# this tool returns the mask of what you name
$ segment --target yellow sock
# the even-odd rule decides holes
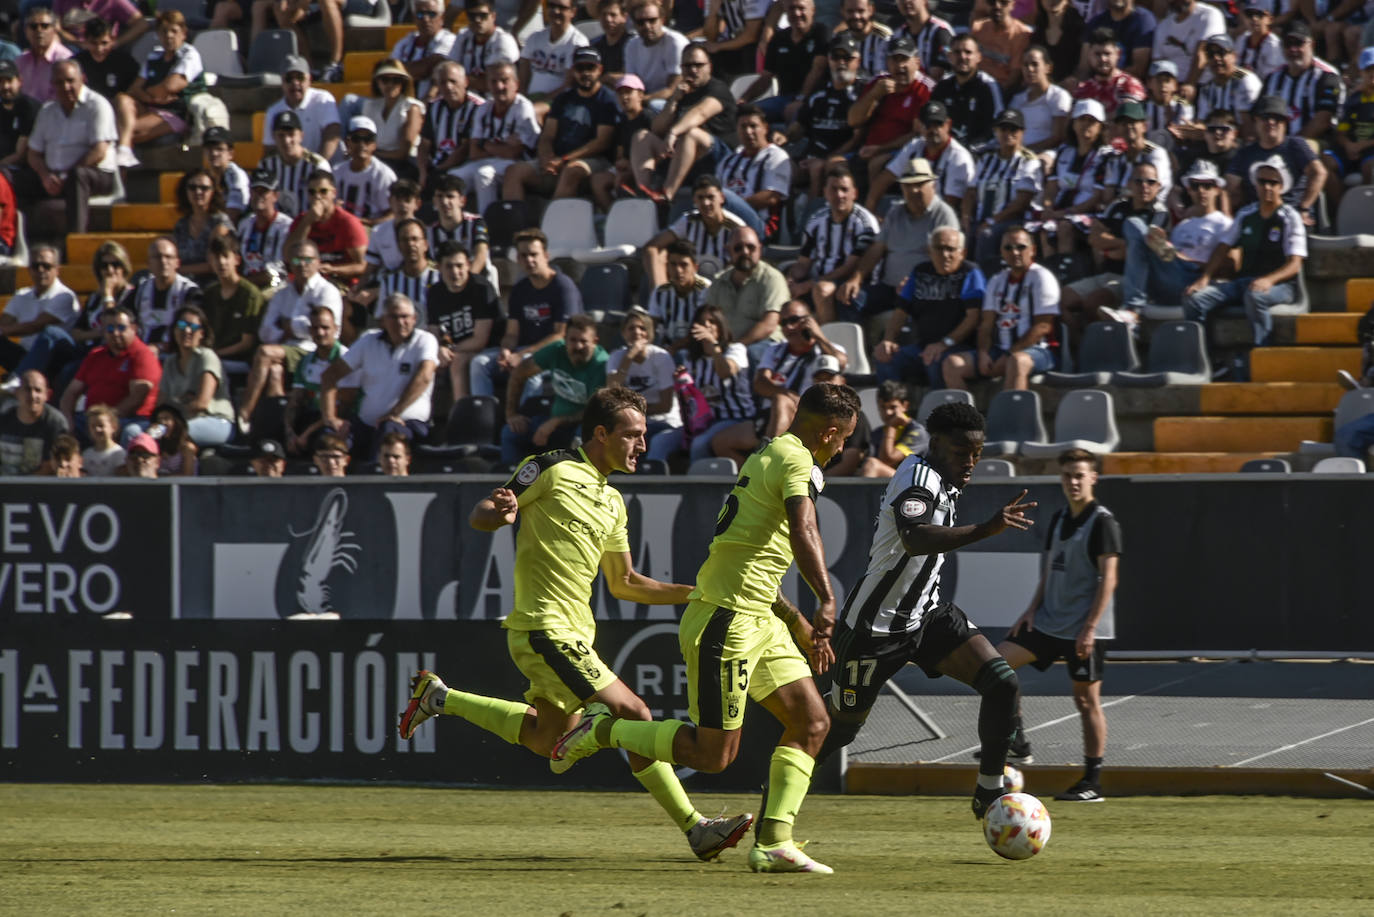
[[[777,746],[770,759],[768,797],[759,834],[759,844],[769,846],[791,840],[793,824],[797,813],[808,791],[815,763],[812,757],[801,750],[786,746]]]
[[[686,724],[675,720],[649,721],[618,719],[613,722],[609,737],[609,746],[623,749],[660,762],[676,763],[672,753],[673,741],[677,731]]]
[[[702,817],[692,804],[670,765],[661,761],[655,761],[642,770],[632,774],[658,803],[675,823],[684,831],[696,825]]]
[[[496,735],[511,744],[519,744],[521,728],[529,705],[449,689],[444,701],[443,713],[461,717],[481,728]]]

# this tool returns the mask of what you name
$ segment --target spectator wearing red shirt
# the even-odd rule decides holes
[[[848,112],[848,124],[857,130],[865,129],[864,142],[856,154],[851,154],[851,165],[857,168],[867,166],[870,181],[885,167],[892,154],[915,136],[914,122],[930,99],[933,82],[920,71],[920,62],[915,44],[909,36],[902,35],[889,42],[887,50],[888,72],[877,76],[865,88]]]
[[[1143,102],[1147,96],[1144,86],[1137,78],[1117,67],[1120,51],[1115,34],[1108,28],[1100,28],[1091,33],[1086,52],[1087,61],[1093,75],[1077,85],[1073,92],[1074,99],[1094,99],[1103,105],[1109,120],[1113,119],[1118,105],[1129,98]]]
[[[125,442],[148,427],[161,378],[161,367],[156,353],[139,339],[137,322],[131,307],[114,306],[100,312],[96,323],[103,329],[103,344],[96,347],[87,355],[61,397],[60,408],[69,425],[88,444],[84,413],[75,415],[75,404],[85,394],[87,408],[101,404],[113,407],[123,426],[121,440]]]
[[[0,255],[12,255],[17,239],[17,220],[16,199],[11,185],[5,173],[0,172]]]
[[[312,174],[307,181],[308,204],[293,223],[283,248],[287,252],[303,241],[311,241],[318,247],[321,263],[320,272],[330,279],[347,284],[354,282],[366,269],[365,255],[368,242],[368,232],[359,219],[338,205],[336,180],[331,173],[321,170]]]

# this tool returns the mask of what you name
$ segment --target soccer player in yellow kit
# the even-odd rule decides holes
[[[635,572],[628,546],[626,504],[606,476],[612,471],[632,472],[645,449],[646,403],[642,395],[620,386],[597,391],[588,401],[583,418],[583,444],[577,451],[560,451],[529,457],[509,481],[475,506],[468,521],[480,531],[495,531],[520,519],[515,570],[514,609],[504,622],[510,656],[531,684],[522,703],[449,689],[435,672],[420,671],[412,681],[413,695],[399,722],[401,737],[409,739],[421,722],[440,713],[459,716],[513,744],[522,744],[540,756],[549,757],[558,738],[584,717],[598,712],[641,721],[651,720],[647,706],[595,653],[595,620],[589,604],[592,584],[599,568],[615,598],[646,604],[679,604],[687,601],[690,586],[659,582]],[[634,776],[685,833],[698,858],[709,861],[736,844],[753,822],[752,814],[706,819],[694,808],[670,765],[631,752],[629,759]],[[575,759],[550,762],[555,773],[565,772]]]
[[[856,393],[846,386],[817,382],[802,394],[794,421],[788,431],[748,457],[716,523],[715,535],[680,625],[680,647],[687,666],[690,725],[676,720],[657,722],[602,713],[587,717],[558,741],[553,760],[573,761],[606,747],[618,747],[642,756],[714,773],[723,770],[738,753],[746,694],[783,723],[784,732],[770,762],[769,789],[756,842],[748,859],[755,872],[834,872],[805,853],[792,841],[793,822],[810,785],[815,759],[829,729],[829,718],[810,671],[824,672],[835,658],[830,642],[837,612],[816,519],[815,500],[825,483],[821,470],[854,431],[860,406]],[[810,625],[780,594],[779,585],[792,560],[817,597],[818,606]]]

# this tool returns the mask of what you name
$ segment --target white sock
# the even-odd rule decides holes
[[[999,789],[1004,786],[1002,775],[987,775],[979,773],[977,782],[979,786],[986,789]]]

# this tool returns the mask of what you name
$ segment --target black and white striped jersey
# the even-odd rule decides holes
[[[805,226],[800,252],[801,256],[810,258],[811,277],[820,277],[836,269],[851,255],[861,255],[874,241],[879,230],[878,222],[872,213],[859,204],[854,204],[852,210],[842,221],[835,222],[829,207],[823,208],[810,218]]]
[[[468,253],[470,258],[475,255],[475,249],[478,244],[489,245],[489,236],[487,227],[483,218],[474,214],[464,212],[463,218],[451,228],[445,228],[441,222],[437,221],[427,228],[427,238],[431,258],[436,257],[439,246],[448,241],[458,241]]]
[[[284,213],[278,212],[273,220],[263,229],[257,229],[255,216],[250,213],[240,220],[237,230],[242,260],[242,274],[249,275],[268,270],[275,270],[284,277],[284,245],[293,220]]]
[[[940,602],[940,576],[944,554],[914,556],[906,552],[900,533],[901,528],[915,524],[955,526],[955,503],[961,491],[944,483],[940,475],[922,456],[912,455],[903,460],[885,490],[878,513],[866,571],[847,597],[841,617],[848,629],[862,634],[898,635],[918,630],[927,614]]]
[[[902,21],[892,31],[891,40],[904,36],[911,37],[916,45],[923,70],[928,74],[933,66],[948,69],[947,51],[954,37],[954,30],[950,23],[939,17],[931,16],[917,33],[912,32],[907,22]]]
[[[499,62],[516,63],[520,56],[520,47],[516,38],[504,29],[498,27],[484,44],[477,44],[476,37],[470,28],[466,28],[459,32],[448,55],[450,59],[454,60],[461,64],[469,76],[484,74],[487,68]]]
[[[526,156],[533,153],[540,134],[541,128],[533,106],[529,99],[520,93],[504,112],[498,112],[496,104],[490,103],[480,107],[472,122],[472,139],[489,139],[504,142],[518,139],[523,146]]]
[[[860,40],[860,58],[857,81],[860,85],[887,71],[887,49],[893,33],[891,29],[882,23],[873,21],[869,33]],[[849,30],[843,28],[837,35]]]
[[[366,220],[377,219],[387,214],[390,209],[389,192],[397,177],[394,171],[382,161],[374,157],[362,171],[354,171],[350,161],[343,162],[335,172],[337,199],[344,208],[358,218]]]
[[[1298,135],[1312,119],[1323,112],[1331,114],[1333,126],[1340,113],[1345,97],[1345,85],[1337,70],[1327,62],[1314,57],[1310,66],[1294,77],[1286,66],[1270,74],[1264,81],[1263,94],[1281,96],[1290,108],[1289,135]]]
[[[707,227],[699,212],[694,209],[682,215],[667,228],[678,238],[691,243],[695,247],[698,264],[704,267],[709,260],[717,270],[722,269],[730,263],[727,247],[731,232],[746,225],[741,218],[727,211],[722,211],[722,223],[714,233]]]
[[[706,292],[711,282],[703,276],[696,276],[688,293],[680,293],[668,282],[654,289],[647,304],[647,312],[655,320],[657,343],[667,347],[671,342],[688,337],[692,318],[698,309],[705,304]]]
[[[733,377],[722,378],[715,368],[714,357],[706,356],[689,360],[687,368],[697,386],[706,398],[712,409],[712,420],[748,420],[756,416],[757,410],[752,388],[752,380],[748,377],[749,363],[746,347],[738,342],[732,342],[724,346],[724,357],[739,368]]]
[[[756,19],[762,20],[766,15],[770,4],[768,0],[722,0],[721,15],[724,27],[720,36],[721,41],[732,38],[742,33],[745,29],[749,20]]]
[[[427,324],[427,299],[429,288],[442,281],[439,273],[434,267],[426,267],[419,275],[411,276],[402,269],[381,272],[379,280],[379,290],[374,315],[378,319],[382,318],[386,298],[395,293],[399,293],[408,297],[414,305],[417,317],[417,326],[424,328]]]
[[[427,108],[421,131],[421,139],[430,141],[432,151],[431,164],[436,164],[445,159],[467,143],[471,132],[471,126],[474,115],[485,102],[481,97],[469,91],[464,102],[456,108],[450,108],[442,99],[435,99]]]
[[[919,136],[907,142],[890,160],[885,170],[899,178],[905,174],[912,159],[919,156],[929,160],[936,176],[939,194],[943,197],[961,199],[976,178],[977,168],[973,155],[957,140],[952,138],[934,160],[930,160],[926,153],[927,141],[924,136]]]
[[[789,197],[793,167],[792,160],[781,147],[770,143],[754,154],[748,154],[742,146],[723,158],[717,165],[715,171],[724,188],[746,198],[760,191],[769,190],[778,192],[784,200]]]
[[[1040,159],[1028,150],[1020,150],[1007,158],[1002,158],[995,144],[978,157],[975,184],[978,201],[975,213],[975,223],[990,218],[1005,208],[1020,191],[1032,191],[1032,200],[1038,198],[1043,188],[1043,171]]]
[[[1113,149],[1103,162],[1098,187],[1108,189],[1110,199],[1126,194],[1131,173],[1137,165],[1148,164],[1154,166],[1160,185],[1161,198],[1166,197],[1172,186],[1172,164],[1168,151],[1149,141],[1145,141],[1144,148],[1139,152]]]
[[[1263,83],[1257,75],[1249,70],[1237,67],[1227,79],[1221,80],[1215,77],[1201,82],[1197,89],[1196,117],[1199,122],[1205,122],[1209,114],[1215,110],[1230,111],[1239,119],[1242,114],[1248,115],[1255,102],[1263,91]]]
[[[278,209],[294,219],[303,210],[307,201],[306,187],[310,175],[317,171],[333,172],[332,167],[322,156],[309,151],[296,163],[286,163],[278,153],[264,157],[257,168],[276,178],[279,192]]]
[[[1164,106],[1152,100],[1147,100],[1144,104],[1146,116],[1147,130],[1151,132],[1165,130],[1169,125],[1189,123],[1193,121],[1193,106],[1188,102],[1180,97],[1176,97]]]

